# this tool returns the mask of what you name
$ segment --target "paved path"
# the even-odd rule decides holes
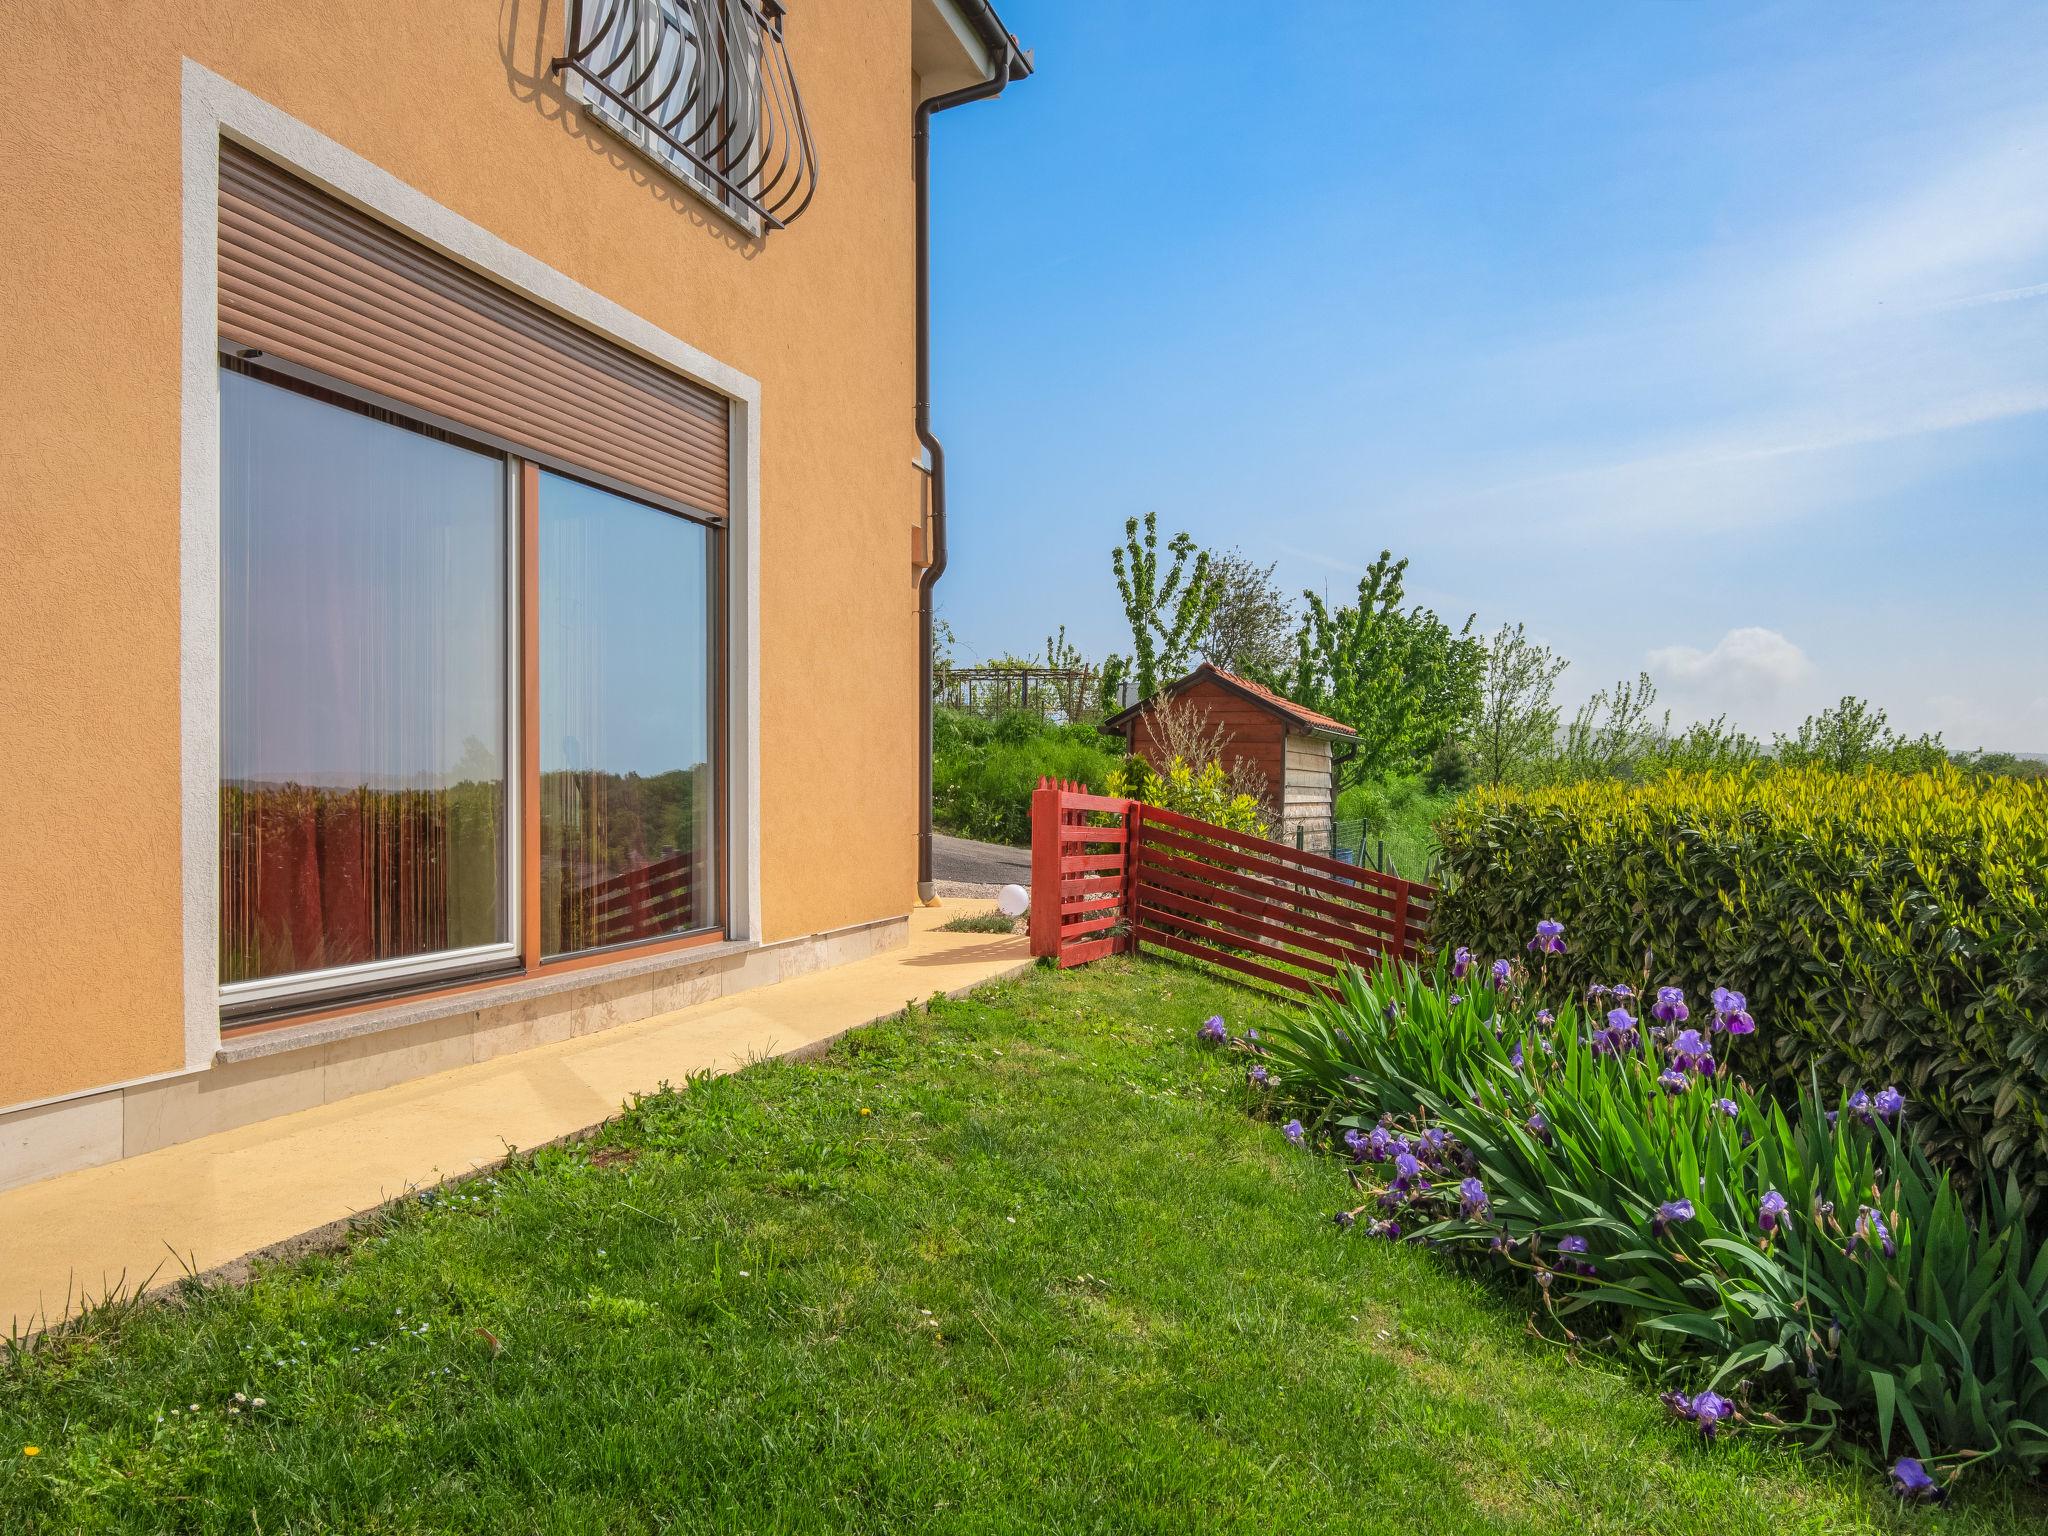
[[[911,912],[908,944],[868,958],[659,1016],[449,1070],[429,1077],[0,1192],[0,1325],[56,1322],[86,1294],[97,1300],[114,1286],[175,1281],[182,1265],[206,1272],[361,1213],[405,1192],[497,1162],[510,1146],[530,1148],[585,1130],[616,1114],[628,1098],[703,1069],[730,1070],[758,1057],[802,1051],[943,991],[956,993],[1030,966],[1023,937],[941,932],[938,925],[962,909],[951,904]]]
[[[933,879],[942,886],[986,887],[989,895],[1004,884],[1016,883],[1028,887],[1030,883],[1030,852],[1028,848],[1017,848],[934,833]]]

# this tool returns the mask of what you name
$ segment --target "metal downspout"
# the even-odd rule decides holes
[[[929,243],[929,125],[934,113],[1001,94],[1007,84],[1016,55],[1014,42],[1005,35],[990,51],[994,72],[990,79],[919,102],[914,113],[913,159],[915,196],[916,434],[928,454],[932,536],[929,563],[919,577],[920,675],[920,731],[918,899],[924,904],[934,900],[932,803],[933,799],[932,698],[933,587],[947,569],[946,472],[944,449],[931,430]]]

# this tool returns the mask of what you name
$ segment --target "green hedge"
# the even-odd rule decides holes
[[[1568,950],[1554,961],[1572,983],[1724,984],[1745,992],[1770,1041],[1777,1087],[1794,1090],[1815,1074],[1822,1088],[1898,1085],[1911,1098],[1924,1145],[1952,1167],[2015,1173],[2032,1200],[2048,1185],[2048,783],[1972,777],[1947,768],[1917,775],[1808,769],[1670,776],[1643,786],[1598,782],[1533,791],[1482,790],[1465,797],[1437,822],[1446,886],[1434,913],[1438,943],[1470,946],[1480,958],[1519,957],[1542,917],[1565,923]],[[1692,997],[1696,1023],[1708,1017],[1707,999]]]

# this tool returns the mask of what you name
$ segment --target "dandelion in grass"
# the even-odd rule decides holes
[[[1489,1208],[1489,1198],[1481,1181],[1475,1177],[1466,1177],[1459,1186],[1460,1204],[1459,1209],[1461,1217],[1467,1220],[1475,1220],[1485,1217]]]
[[[1548,918],[1538,921],[1535,936],[1526,947],[1531,952],[1542,954],[1562,954],[1565,950],[1562,923]]]
[[[1450,974],[1453,981],[1462,981],[1473,965],[1473,954],[1468,947],[1460,946],[1454,951]]]
[[[1298,1147],[1305,1143],[1305,1130],[1298,1118],[1289,1120],[1282,1128],[1283,1134],[1290,1144]]]
[[[1663,986],[1658,988],[1655,999],[1650,1010],[1652,1016],[1664,1023],[1681,1023],[1689,1020],[1689,1010],[1685,1004],[1682,989],[1674,986]]]
[[[1661,1238],[1673,1227],[1693,1220],[1696,1214],[1693,1202],[1685,1197],[1661,1204],[1651,1222],[1651,1232],[1654,1237]]]
[[[1767,1191],[1759,1202],[1757,1224],[1759,1231],[1767,1238],[1774,1236],[1785,1220],[1788,1204],[1784,1196],[1773,1188]]]
[[[1872,1108],[1878,1119],[1889,1125],[1896,1126],[1902,1117],[1905,1105],[1904,1097],[1897,1088],[1888,1086],[1872,1097]]]
[[[1199,1034],[1202,1040],[1214,1043],[1222,1043],[1228,1041],[1228,1031],[1224,1019],[1219,1015],[1210,1017],[1201,1027]]]
[[[1894,1463],[1889,1475],[1894,1492],[1907,1502],[1941,1502],[1945,1497],[1945,1491],[1926,1471],[1920,1461],[1911,1457],[1901,1457]]]

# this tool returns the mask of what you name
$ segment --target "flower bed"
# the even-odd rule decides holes
[[[1752,1088],[1768,1044],[1742,994],[1719,988],[1697,1018],[1680,988],[1602,985],[1570,998],[1548,984],[1563,934],[1547,922],[1520,959],[1480,966],[1461,948],[1432,974],[1405,968],[1345,978],[1341,995],[1268,1030],[1266,1039],[1230,1042],[1220,1021],[1203,1026],[1210,1042],[1246,1052],[1249,1081],[1302,1112],[1286,1136],[1346,1157],[1358,1198],[1336,1220],[1373,1237],[1435,1244],[1520,1276],[1537,1289],[1544,1326],[1571,1343],[1612,1337],[1645,1356],[1675,1383],[1665,1402],[1710,1439],[1739,1423],[1908,1454],[1894,1464],[1902,1492],[1933,1498],[1963,1469],[1980,1464],[2037,1476],[2048,1466],[2048,1246],[2029,1231],[2018,1185],[1991,1181],[1968,1197],[1928,1160],[1913,1129],[1918,1110],[1893,1086],[1790,1098]]]

